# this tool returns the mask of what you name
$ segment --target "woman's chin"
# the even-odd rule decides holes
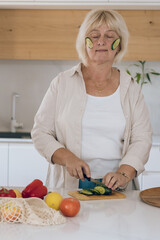
[[[94,64],[95,63],[98,65],[108,63],[110,61],[107,59],[98,59],[94,60]]]

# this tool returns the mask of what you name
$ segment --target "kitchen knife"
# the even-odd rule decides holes
[[[97,184],[106,188],[107,186],[101,182],[97,180],[90,177],[87,177],[85,173],[83,173],[84,177],[85,178],[89,181],[93,182]]]

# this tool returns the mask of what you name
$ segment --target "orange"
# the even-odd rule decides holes
[[[13,222],[18,221],[21,216],[22,216],[22,212],[21,208],[17,206],[13,203],[11,202],[9,202],[5,204],[2,208],[2,216],[5,221],[9,222]]]
[[[13,189],[14,193],[15,191],[16,197],[17,198],[22,198],[22,195],[20,191],[16,189]]]
[[[48,206],[56,210],[59,210],[60,206],[60,204],[63,198],[59,193],[55,192],[50,192],[50,194],[49,192],[45,198],[45,201]]]

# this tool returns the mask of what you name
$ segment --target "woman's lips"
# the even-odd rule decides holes
[[[100,49],[96,50],[96,52],[105,52],[109,50],[106,49]]]

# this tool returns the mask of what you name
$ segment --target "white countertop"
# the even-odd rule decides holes
[[[160,214],[160,208],[154,207],[146,204],[141,201],[139,197],[139,191],[131,191],[125,194],[127,195],[126,199],[121,199],[103,200],[81,201],[81,208],[79,214],[75,217],[71,218],[67,218],[67,223],[60,225],[43,227],[30,225],[20,224],[16,224],[0,223],[0,240],[53,240],[51,239],[59,240],[83,240],[131,240],[156,240],[160,239],[160,230],[159,226]],[[65,194],[62,196],[67,197],[67,195]]]
[[[0,143],[32,143],[32,139],[28,138],[0,138]]]
[[[32,139],[28,138],[0,138],[0,143],[21,143],[21,142],[23,143],[27,142],[25,143],[32,143]],[[160,145],[160,135],[153,135],[152,140],[152,145]]]

